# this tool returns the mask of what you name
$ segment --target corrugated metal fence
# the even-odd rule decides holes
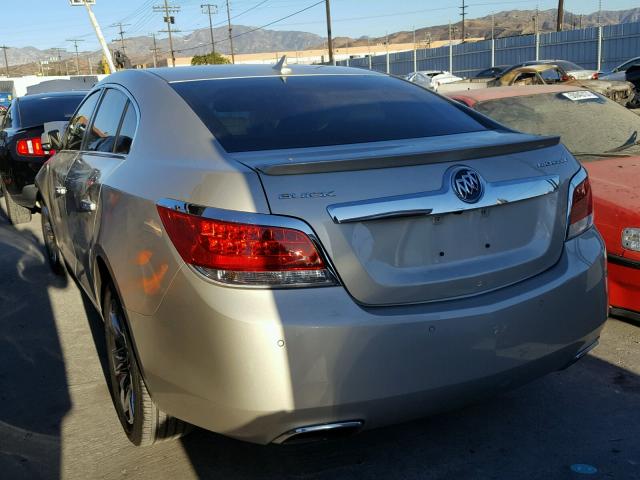
[[[486,68],[493,66],[505,66],[538,59],[562,59],[574,62],[588,69],[604,70],[611,69],[629,59],[640,55],[640,22],[583,29],[495,39],[457,45],[388,54],[336,62],[340,65],[347,65],[400,75],[408,74],[416,70],[447,70],[461,76],[471,76]]]

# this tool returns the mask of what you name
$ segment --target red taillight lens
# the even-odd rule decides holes
[[[214,279],[228,283],[259,285],[267,285],[309,283],[315,284],[333,282],[333,278],[327,269],[325,262],[308,235],[295,229],[227,222],[184,213],[164,207],[158,206],[159,215],[170,239],[185,262],[196,267]]]
[[[574,188],[572,195],[571,209],[569,217],[569,221],[568,238],[573,238],[586,230],[593,225],[593,203],[592,192],[589,179],[586,178]]]
[[[593,74],[592,77],[593,80],[598,80],[599,78],[599,73],[597,72]]]
[[[42,147],[41,138],[32,138],[30,139],[24,139],[18,140],[16,146],[16,150],[19,155],[26,156],[32,156],[36,157],[40,156],[45,156],[45,152]]]

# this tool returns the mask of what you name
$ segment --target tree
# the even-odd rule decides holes
[[[191,61],[191,65],[200,65],[223,64],[228,64],[230,63],[229,59],[222,55],[216,52],[217,53],[210,53],[202,55],[195,55]]]

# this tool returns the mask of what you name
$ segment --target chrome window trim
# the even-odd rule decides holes
[[[559,188],[561,178],[557,175],[550,175],[498,182],[488,182],[480,177],[484,187],[484,195],[475,203],[467,203],[458,198],[453,191],[451,183],[452,175],[461,168],[469,168],[462,165],[458,165],[449,169],[444,176],[442,185],[439,190],[426,192],[330,205],[327,210],[335,224],[358,222],[410,216],[437,216],[466,211],[486,208],[530,199],[556,192]]]
[[[122,113],[116,134],[116,138],[119,137],[121,129],[129,104],[133,105],[136,115],[136,125],[131,145],[135,142],[138,131],[141,116],[139,106],[129,91],[125,88],[118,84],[110,83],[103,83],[98,88],[102,90],[100,97],[91,117],[90,128],[92,128],[96,114],[99,110],[108,89],[114,89],[125,95],[129,102],[125,104],[125,108]],[[92,154],[99,153],[104,153],[113,157],[126,158],[128,154],[117,153],[113,152],[99,152],[88,150],[86,150],[86,138],[84,138],[79,153],[88,153]]]
[[[204,269],[192,265],[186,264],[190,269],[209,282],[218,285],[230,288],[251,289],[271,289],[319,288],[341,286],[342,283],[328,254],[310,225],[298,218],[278,215],[247,212],[208,207],[167,198],[163,198],[156,202],[156,205],[180,212],[214,220],[218,220],[233,223],[241,223],[262,226],[287,228],[300,231],[307,235],[324,260],[326,269],[333,278],[334,282],[325,284],[303,283],[287,285],[247,285],[226,283],[215,280],[205,273]]]

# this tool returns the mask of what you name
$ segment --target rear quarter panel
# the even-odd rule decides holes
[[[103,179],[97,237],[94,256],[103,256],[108,264],[118,286],[125,307],[143,315],[151,315],[157,308],[175,274],[183,263],[165,232],[155,206],[160,199],[167,198],[225,209],[268,214],[269,209],[258,177],[253,171],[235,162],[228,162],[222,155],[222,151],[207,128],[166,82],[152,73],[124,73],[111,76],[109,80],[124,86],[136,100],[140,114],[138,129],[130,152],[124,163],[108,177]]]

